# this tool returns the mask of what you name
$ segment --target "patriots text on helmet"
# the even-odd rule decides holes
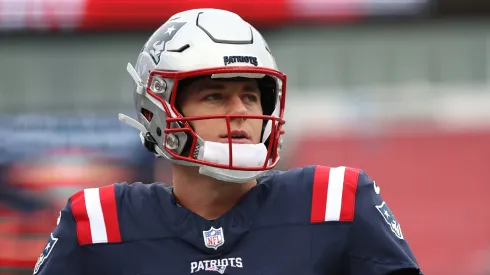
[[[251,56],[225,56],[223,57],[224,63],[225,65],[229,65],[235,63],[247,63],[251,64],[255,66],[258,66],[258,62],[257,57]]]

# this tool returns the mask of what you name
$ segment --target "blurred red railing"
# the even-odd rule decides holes
[[[3,0],[0,6],[0,30],[22,30],[26,29],[49,30],[57,30],[61,29],[90,31],[97,30],[148,30],[155,29],[168,19],[171,15],[184,10],[196,8],[217,8],[229,10],[237,13],[257,27],[277,27],[285,25],[309,22],[341,22],[358,20],[366,17],[416,15],[426,8],[431,0],[380,1],[372,0],[273,0],[266,1],[254,0],[189,0],[185,1],[167,0],[67,0],[63,1],[53,0]]]

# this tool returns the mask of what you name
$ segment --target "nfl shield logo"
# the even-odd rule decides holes
[[[212,226],[209,230],[205,231],[203,231],[204,242],[206,247],[208,248],[212,248],[216,250],[221,246],[223,245],[225,241],[222,227],[216,229]]]

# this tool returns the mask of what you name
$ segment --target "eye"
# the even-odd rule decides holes
[[[218,93],[212,93],[214,94],[209,94],[204,97],[203,100],[208,101],[218,100],[222,98],[222,95]]]
[[[259,100],[259,96],[255,94],[245,94],[244,97],[245,101],[250,102],[258,102]]]

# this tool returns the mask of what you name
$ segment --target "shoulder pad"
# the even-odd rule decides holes
[[[342,222],[350,222],[354,219],[356,195],[358,185],[358,181],[361,170],[342,166],[333,168],[322,166],[315,166],[312,193],[311,218],[311,223],[319,223],[335,221]]]
[[[121,238],[116,200],[115,185],[110,185],[98,188],[92,188],[81,190],[71,196],[72,212],[76,222],[76,229],[79,244],[83,245],[101,243],[112,243],[121,242]]]

